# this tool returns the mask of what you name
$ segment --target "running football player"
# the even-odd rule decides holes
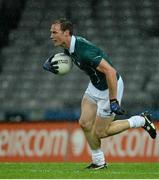
[[[141,127],[145,129],[153,139],[156,138],[156,129],[150,118],[150,113],[144,112],[140,115],[133,116],[128,119],[122,120],[118,120],[114,121],[115,115],[123,115],[124,111],[120,106],[123,95],[124,85],[122,78],[120,74],[113,66],[112,62],[110,58],[106,53],[91,42],[82,37],[77,36],[73,35],[73,26],[71,22],[66,19],[57,19],[51,26],[50,33],[51,31],[51,39],[55,46],[60,46],[64,48],[64,52],[71,57],[74,63],[90,77],[90,81],[86,90],[83,97],[81,104],[81,113],[79,123],[84,133],[92,152],[92,163],[86,168],[95,169],[99,169],[107,167],[104,154],[101,149],[101,139],[114,135],[129,129],[130,128],[137,128]],[[53,73],[58,73],[58,67],[56,63],[52,64],[49,59],[43,65],[44,69]]]

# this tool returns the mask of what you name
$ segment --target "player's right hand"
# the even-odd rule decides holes
[[[60,67],[57,66],[58,62],[57,61],[51,62],[51,61],[54,56],[53,54],[52,56],[51,56],[45,61],[43,65],[43,69],[44,69],[53,73],[56,74],[58,73],[58,68]]]

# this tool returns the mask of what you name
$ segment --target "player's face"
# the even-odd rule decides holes
[[[50,38],[51,38],[55,46],[64,46],[65,44],[65,32],[62,31],[61,28],[60,24],[54,24],[52,25],[50,30],[51,34]]]

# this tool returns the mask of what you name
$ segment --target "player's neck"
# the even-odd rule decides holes
[[[69,49],[70,47],[71,41],[71,37],[73,36],[68,36],[66,39],[64,45],[63,43],[63,47]]]

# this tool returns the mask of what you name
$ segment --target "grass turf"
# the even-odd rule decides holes
[[[3,179],[36,179],[90,179],[132,179],[136,178],[141,179],[159,179],[159,163],[110,163],[108,167],[100,170],[91,170],[85,169],[86,163],[0,163],[0,178]]]

